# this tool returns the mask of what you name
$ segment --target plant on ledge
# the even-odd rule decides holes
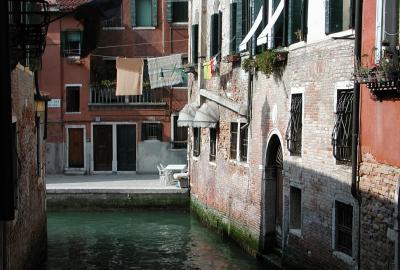
[[[286,63],[287,57],[288,52],[284,51],[276,50],[266,50],[259,54],[254,58],[250,58],[243,60],[242,64],[242,68],[247,72],[251,70],[260,71],[268,77],[272,74],[279,76],[282,76],[283,69]]]
[[[225,61],[223,62],[231,63],[235,63],[240,61],[241,59],[240,54],[236,52],[231,52],[231,53],[225,56],[223,60]]]

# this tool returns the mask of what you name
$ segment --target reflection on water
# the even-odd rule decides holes
[[[162,211],[136,211],[132,212],[48,212],[48,258],[46,270],[73,269],[192,269],[265,269],[257,264],[256,260],[245,253],[235,245],[224,240],[218,235],[201,226],[189,213]]]

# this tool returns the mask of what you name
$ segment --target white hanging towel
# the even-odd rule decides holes
[[[163,56],[165,57],[149,58],[147,59],[149,76],[151,89],[153,89],[167,86],[171,86],[176,85],[182,83],[182,54],[173,54],[175,55]]]
[[[122,58],[118,57],[116,60],[117,77],[116,96],[137,95],[142,95],[143,81],[143,76],[144,60],[141,58]]]

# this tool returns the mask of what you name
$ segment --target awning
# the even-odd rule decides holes
[[[245,37],[241,43],[240,42],[239,49],[241,51],[243,51],[247,49],[247,44],[249,40],[250,40],[257,30],[262,21],[263,15],[263,6],[261,6],[260,10],[256,19],[250,30]]]
[[[193,120],[195,116],[197,109],[197,107],[193,104],[186,104],[183,109],[179,112],[178,121],[177,119],[177,124],[179,127],[183,127],[187,126],[188,127],[192,126]]]
[[[258,46],[264,44],[268,42],[268,37],[271,37],[271,32],[272,28],[276,22],[282,12],[284,8],[284,4],[285,0],[281,0],[278,6],[272,16],[271,17],[271,13],[269,14],[268,23],[261,33],[257,38],[257,44]]]
[[[143,75],[143,71],[144,63],[143,59],[139,58],[119,58],[119,56],[116,60],[117,77],[116,96],[137,95],[142,95]]]
[[[209,128],[214,128],[216,127],[220,117],[218,105],[214,102],[208,101],[209,102],[203,104],[197,112],[194,118],[192,126],[194,127]]]
[[[150,82],[151,89],[153,89],[167,86],[171,86],[179,84],[183,82],[182,75],[182,54],[173,54],[175,55],[163,56],[165,57],[149,58],[147,59],[148,65],[148,70]]]

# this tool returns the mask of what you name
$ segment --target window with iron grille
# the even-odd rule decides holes
[[[230,136],[231,141],[230,148],[230,158],[236,160],[237,158],[237,148],[238,130],[238,123],[231,123]]]
[[[292,155],[296,155],[301,156],[302,138],[302,94],[293,94],[292,97],[291,102],[290,117],[286,134],[287,146],[289,151]]]
[[[199,128],[193,128],[193,156],[198,157],[200,154],[201,135],[201,129]]]
[[[217,129],[215,128],[210,128],[210,150],[209,161],[215,161],[216,157],[216,151],[217,133]]]
[[[248,147],[248,124],[246,123],[241,123],[240,126],[240,161],[247,161]]]
[[[67,86],[66,89],[66,112],[79,112],[80,110],[80,87],[78,86]]]
[[[142,141],[147,140],[157,140],[162,141],[162,124],[160,123],[142,123]]]
[[[352,90],[338,90],[337,95],[336,116],[336,120],[334,128],[332,134],[332,138],[333,154],[337,161],[347,163],[351,162],[352,135],[352,113],[353,95],[354,95]]]
[[[188,22],[188,2],[182,1],[178,1],[180,2],[172,2],[172,22]]]
[[[353,218],[353,209],[352,205],[347,204],[337,201],[335,203],[336,214],[335,235],[335,249],[339,251],[347,254],[352,256],[352,240]]]
[[[61,54],[65,57],[80,57],[81,53],[81,31],[64,31],[62,32],[61,33]]]
[[[114,14],[118,14],[117,15],[109,19],[104,20],[103,23],[103,27],[108,28],[117,27],[121,27],[122,25],[122,11],[121,4],[118,8],[118,11]]]
[[[179,127],[177,123],[178,119],[178,115],[174,115],[172,116],[173,122],[173,134],[172,147],[175,149],[185,149],[187,146],[187,134],[188,132],[187,127]]]

